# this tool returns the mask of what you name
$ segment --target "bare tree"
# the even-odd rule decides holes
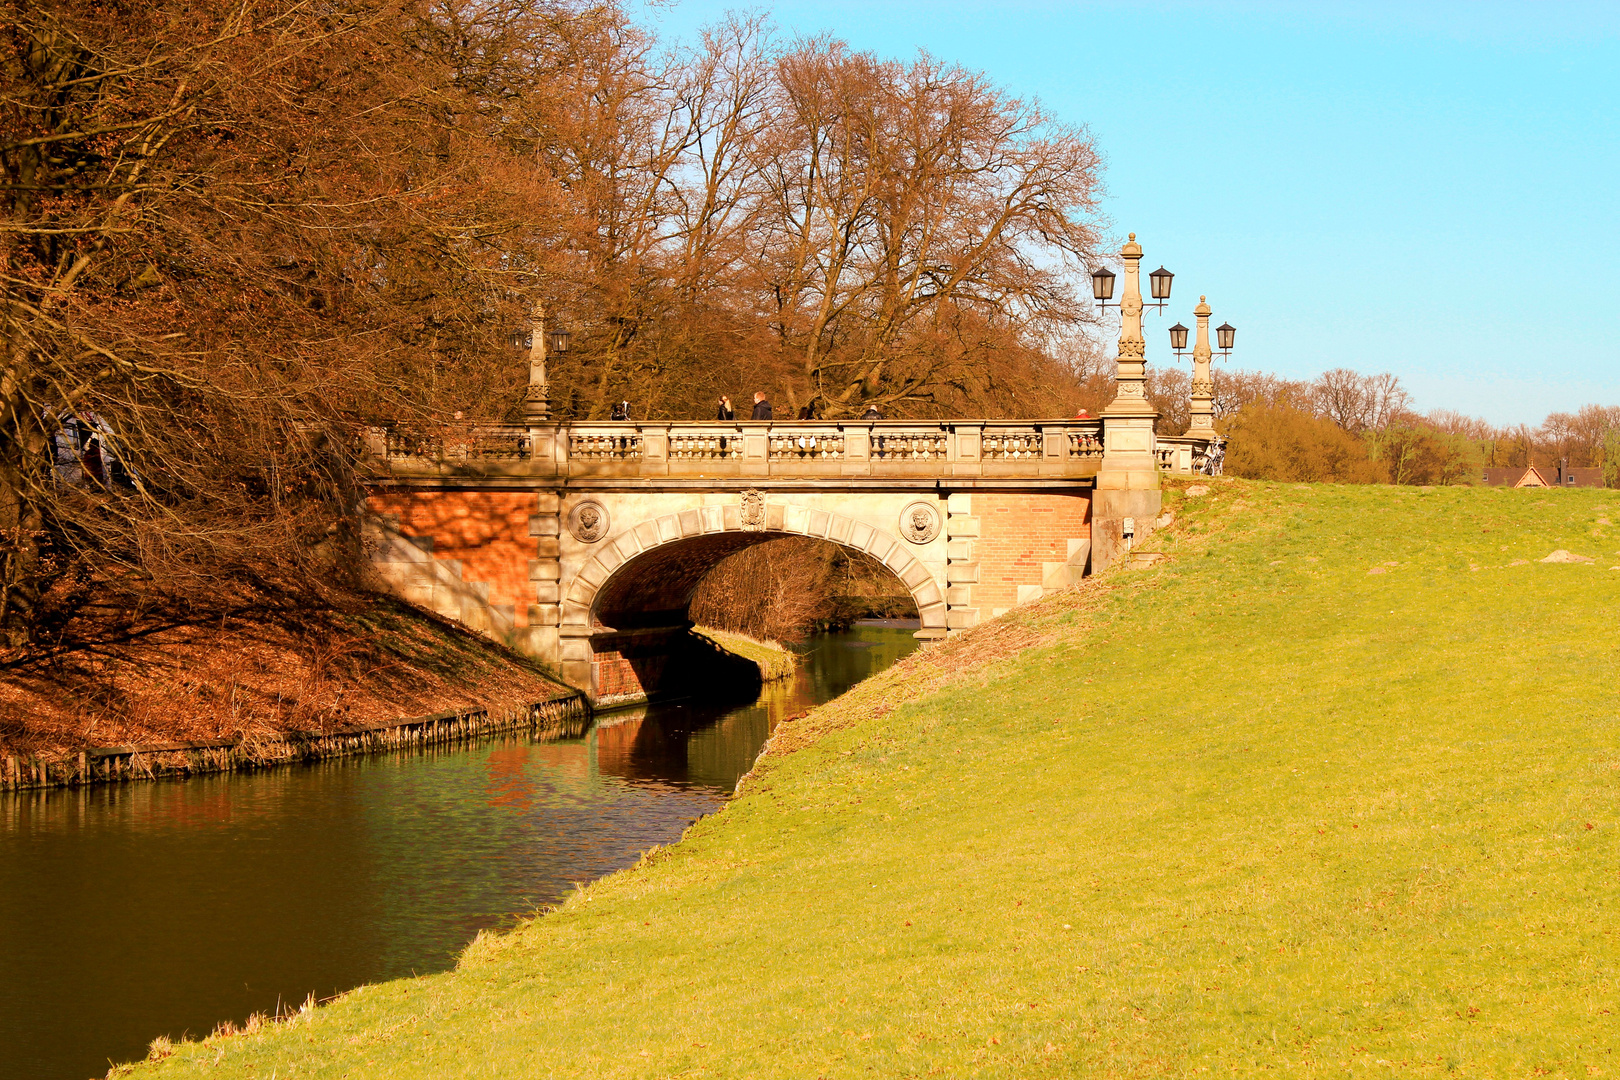
[[[1370,426],[1371,403],[1365,384],[1365,378],[1351,369],[1336,368],[1323,373],[1317,380],[1315,386],[1315,403],[1318,412],[1347,432],[1358,433]]]
[[[1620,427],[1620,408],[1586,405],[1573,414],[1558,412],[1548,414],[1538,433],[1541,451],[1553,462],[1566,460],[1571,467],[1597,467],[1600,463],[1607,433]]]
[[[1314,411],[1335,423],[1344,430],[1356,434],[1366,431],[1382,431],[1409,410],[1410,398],[1395,375],[1387,373],[1367,377],[1347,368],[1337,368],[1323,373],[1313,384]]]
[[[802,43],[779,59],[763,177],[768,189],[756,254],[761,269],[757,293],[782,348],[796,360],[811,406],[819,415],[851,415],[873,404],[887,412],[929,406],[949,382],[970,376],[976,359],[1034,329],[1080,318],[1084,309],[1073,300],[1071,270],[1096,256],[1099,157],[1085,132],[1054,123],[1039,107],[997,91],[982,76],[924,57],[907,66],[851,51],[843,43],[823,38]]]
[[[1187,431],[1191,422],[1190,405],[1191,377],[1189,373],[1177,367],[1151,367],[1148,372],[1146,384],[1146,395],[1151,405],[1160,415],[1157,426],[1160,435],[1180,435]]]
[[[533,248],[548,232],[537,186],[490,182],[509,175],[497,118],[477,95],[476,38],[503,30],[499,19],[444,29],[471,9],[448,3],[434,9],[379,0],[313,7],[290,0],[217,0],[109,9],[96,3],[6,4],[3,94],[0,98],[0,192],[6,289],[0,315],[0,621],[6,645],[33,641],[88,597],[139,597],[201,608],[270,597],[318,597],[355,565],[353,431],[368,418],[429,416],[448,400],[497,401],[512,392],[517,376],[488,327],[528,304],[513,288],[507,255],[516,240]]]
[[[837,549],[826,542],[807,538],[786,538],[759,543],[723,560],[701,581],[692,599],[689,615],[697,624],[746,634],[764,640],[795,640],[809,632],[817,621],[831,614],[830,579]]]
[[[1409,415],[1411,400],[1410,396],[1400,383],[1398,377],[1389,373],[1365,377],[1364,390],[1368,404],[1366,426],[1374,431],[1381,431]]]
[[[1282,406],[1306,412],[1315,412],[1315,394],[1311,384],[1288,380],[1266,373],[1216,368],[1212,371],[1213,393],[1213,411],[1217,421],[1230,420],[1245,408],[1255,405]]]

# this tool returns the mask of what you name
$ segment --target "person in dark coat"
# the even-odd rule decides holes
[[[613,406],[610,419],[613,421],[628,421],[630,418],[630,408],[627,401],[621,401]]]
[[[773,420],[772,407],[764,391],[757,391],[754,396],[754,404],[751,419],[757,421],[761,420],[768,421]]]
[[[875,405],[870,405],[861,418],[864,420],[881,420],[883,416]]]
[[[733,421],[735,418],[735,413],[731,401],[728,396],[722,395],[719,399],[717,414],[717,421]]]

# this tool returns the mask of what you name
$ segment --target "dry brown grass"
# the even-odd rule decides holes
[[[312,612],[296,620],[237,618],[207,623],[163,622],[125,640],[31,660],[12,659],[0,684],[0,752],[57,753],[86,747],[223,738],[273,738],[292,732],[329,734],[367,723],[469,707],[511,712],[567,692],[530,661],[485,638],[399,601],[380,597],[356,612]]]
[[[693,632],[732,654],[753,662],[759,669],[762,682],[770,682],[793,677],[802,657],[777,641],[761,640],[748,635],[707,627],[695,626]]]

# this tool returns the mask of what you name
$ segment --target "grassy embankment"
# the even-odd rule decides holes
[[[67,755],[87,747],[228,738],[273,739],[296,733],[333,734],[368,724],[456,709],[487,709],[492,715],[521,714],[529,705],[571,693],[528,659],[461,626],[388,596],[358,597],[351,611],[323,610],[288,616],[254,612],[204,623],[157,617],[121,636],[56,655],[7,657],[0,669],[0,753]]]
[[[453,973],[365,988],[290,1023],[182,1047],[159,1067],[164,1074],[230,1076],[1042,1076],[1234,1073],[1506,1076],[1619,1075],[1620,732],[1616,634],[1620,496],[1613,492],[1297,487],[1227,481],[1200,498],[1168,497],[1178,519],[1159,543],[1169,560],[1058,595],[898,665],[801,721],[785,725],[737,799],[666,848],[508,935],[481,935]],[[1536,562],[1558,547],[1599,559],[1590,564]]]
[[[693,632],[709,640],[726,651],[755,663],[759,668],[761,681],[770,682],[791,677],[797,669],[799,656],[779,642],[762,640],[749,635],[707,627],[694,627]]]

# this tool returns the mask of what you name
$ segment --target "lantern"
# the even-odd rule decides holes
[[[1093,290],[1095,299],[1100,302],[1105,302],[1112,299],[1115,279],[1115,275],[1104,266],[1092,272]]]
[[[1150,285],[1152,298],[1157,301],[1164,301],[1170,297],[1172,280],[1174,275],[1162,266],[1150,274]]]
[[[1216,331],[1219,348],[1224,352],[1232,350],[1236,328],[1227,323],[1223,323]]]
[[[1185,350],[1190,329],[1178,323],[1169,329],[1170,338],[1173,351],[1180,352]]]

